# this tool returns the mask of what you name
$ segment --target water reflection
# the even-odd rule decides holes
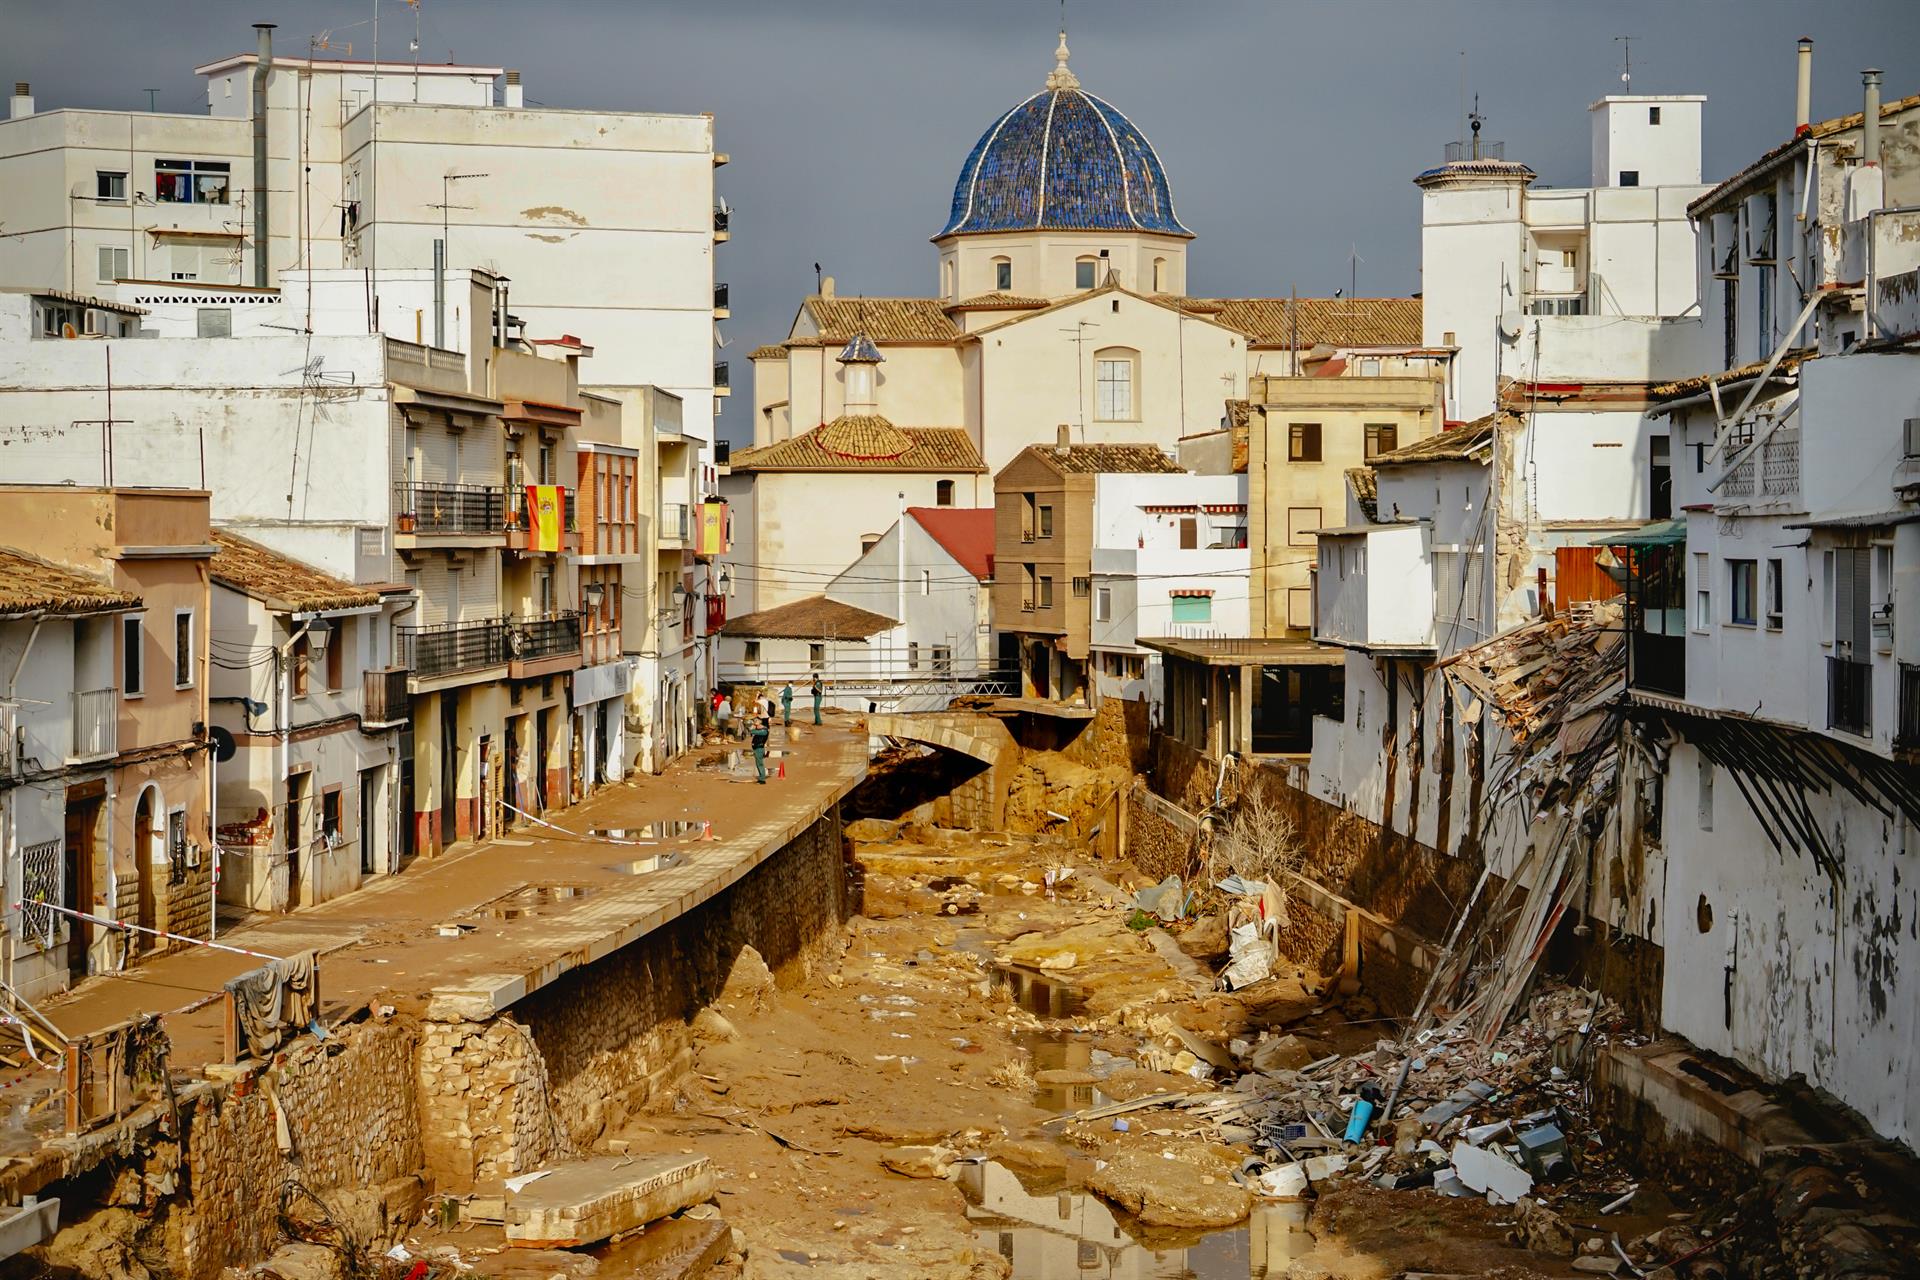
[[[968,1201],[968,1216],[977,1245],[1009,1260],[1013,1280],[1079,1280],[1108,1277],[1118,1280],[1278,1280],[1293,1262],[1313,1249],[1313,1241],[1307,1226],[1308,1206],[1299,1202],[1257,1204],[1247,1225],[1181,1242],[1140,1242],[1106,1203],[1069,1182],[1027,1186],[1009,1169],[992,1161],[964,1166],[959,1184]]]

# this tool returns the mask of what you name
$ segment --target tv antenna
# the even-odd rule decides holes
[[[1624,57],[1624,69],[1620,78],[1629,93],[1631,86],[1631,43],[1636,37],[1628,35],[1614,36],[1614,42],[1622,44]]]

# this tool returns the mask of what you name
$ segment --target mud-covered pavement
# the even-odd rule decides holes
[[[1569,1275],[1568,1264],[1513,1243],[1516,1211],[1467,1200],[1357,1186],[1330,1190],[1312,1204],[1258,1199],[1233,1179],[1247,1152],[1217,1141],[1217,1127],[1177,1108],[1069,1121],[1065,1114],[1159,1093],[1215,1090],[1234,1073],[1206,1065],[1236,1039],[1243,1051],[1285,1030],[1317,1053],[1369,1048],[1385,1028],[1365,997],[1325,1001],[1319,976],[1289,968],[1240,993],[1213,992],[1211,975],[1124,903],[1144,876],[1044,839],[965,833],[866,820],[849,826],[864,912],[853,921],[840,967],[804,991],[779,991],[748,954],[722,1000],[702,1019],[694,1069],[674,1109],[625,1135],[638,1147],[705,1152],[720,1170],[718,1205],[746,1250],[720,1271],[753,1276],[1392,1276],[1404,1273]]]

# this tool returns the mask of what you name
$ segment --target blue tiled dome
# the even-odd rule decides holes
[[[1119,110],[1081,89],[1065,66],[1063,41],[1060,64],[1046,88],[1000,116],[972,148],[956,183],[949,221],[935,239],[957,234],[1045,229],[1151,232],[1190,237],[1191,233],[1177,219],[1166,174],[1151,144]]]

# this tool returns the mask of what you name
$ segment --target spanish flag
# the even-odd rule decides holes
[[[558,552],[561,548],[562,502],[562,487],[555,485],[528,485],[527,492],[529,517],[528,544],[529,551]]]

